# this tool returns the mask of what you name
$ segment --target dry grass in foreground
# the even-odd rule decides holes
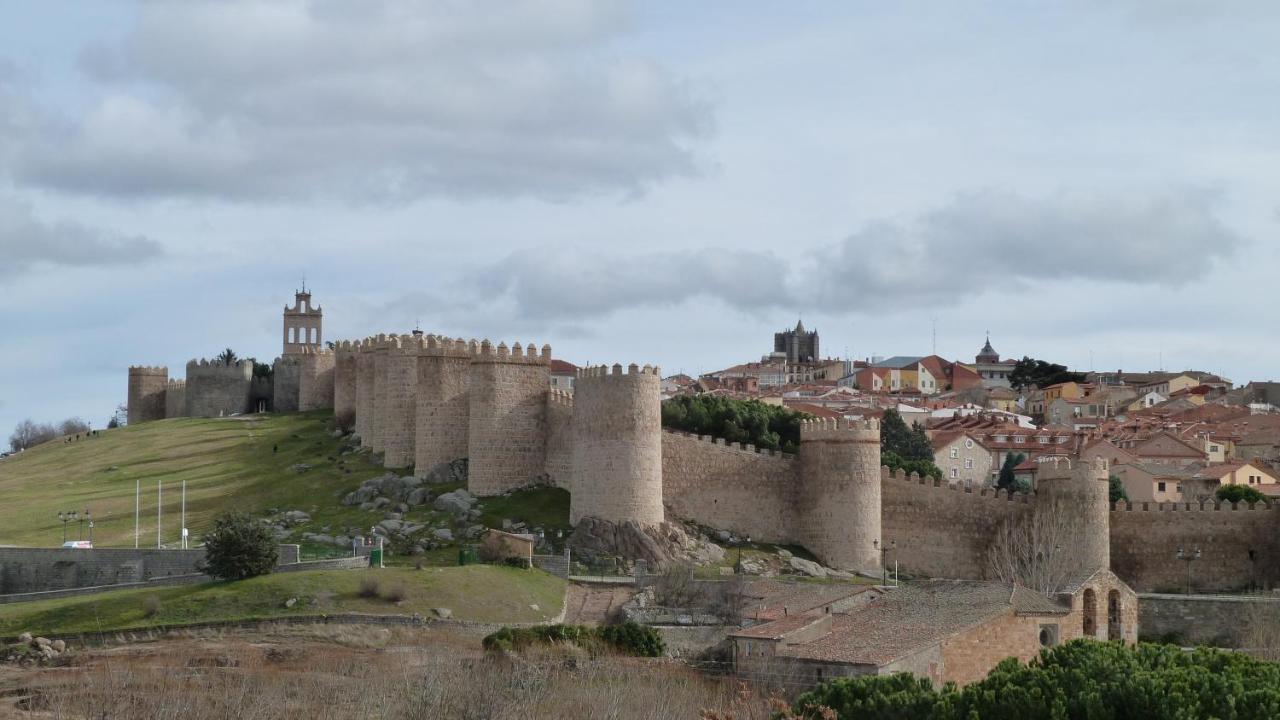
[[[471,720],[526,720],[530,718],[604,718],[658,720],[695,720],[701,717],[731,717],[735,720],[762,720],[772,714],[766,697],[739,682],[709,677],[675,663],[615,657],[593,658],[576,650],[556,648],[513,659],[483,656],[477,638],[433,630],[389,632],[380,628],[345,628],[341,637],[323,638],[314,633],[263,638],[245,636],[176,640],[80,653],[67,668],[35,670],[10,676],[0,691],[0,718],[149,718],[159,720],[269,720],[289,718],[459,718]]]

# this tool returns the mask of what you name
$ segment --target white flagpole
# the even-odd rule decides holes
[[[162,536],[161,526],[162,520],[162,482],[158,478],[157,483],[157,550],[162,548],[161,538]]]
[[[140,529],[140,479],[135,481],[135,549],[139,549]]]
[[[186,483],[185,478],[182,482],[181,501],[181,545],[182,549],[187,549],[187,534],[185,518]]]

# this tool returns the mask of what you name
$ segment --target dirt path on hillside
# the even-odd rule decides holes
[[[620,611],[621,607],[633,597],[636,591],[633,585],[605,585],[581,583],[572,583],[567,587],[566,601],[565,624],[595,625],[604,624],[612,620],[614,615]]]

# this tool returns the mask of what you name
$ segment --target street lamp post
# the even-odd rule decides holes
[[[85,517],[88,522],[88,538],[90,546],[92,546],[93,536],[94,522],[91,515],[89,509],[85,509]]]
[[[734,569],[736,574],[741,574],[742,570],[741,562],[742,556],[742,549],[744,544],[749,544],[751,541],[750,535],[738,540],[737,547],[737,557]]]
[[[887,585],[887,553],[891,550],[896,549],[896,541],[892,541],[887,545],[883,545],[878,539],[873,541],[873,546],[877,548],[881,554],[882,576],[882,585]]]
[[[64,545],[67,541],[67,523],[76,521],[78,517],[78,512],[73,510],[74,511],[61,511],[57,514],[59,519],[63,524],[62,541]]]
[[[1194,551],[1187,551],[1180,546],[1177,551],[1176,558],[1186,563],[1186,594],[1191,594],[1191,563],[1201,558],[1202,552],[1200,548],[1195,548]]]

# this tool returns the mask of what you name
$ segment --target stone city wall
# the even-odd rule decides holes
[[[550,484],[572,492],[573,485],[572,468],[574,443],[573,428],[574,396],[570,393],[558,390],[551,390],[547,395],[546,418],[547,431],[545,473]]]
[[[356,410],[357,359],[355,345],[349,341],[342,341],[336,345],[335,356],[333,399],[334,414],[338,417],[349,415],[354,417]]]
[[[250,360],[242,360],[230,365],[215,361],[202,360],[198,361],[192,360],[186,366],[186,387],[187,417],[218,417],[251,412],[254,363]]]
[[[355,413],[355,430],[363,445],[368,445],[371,440],[373,407],[373,397],[375,378],[375,366],[372,348],[373,340],[367,339],[357,343],[356,362]]]
[[[299,410],[300,356],[291,354],[275,359],[273,367],[273,389],[272,408],[274,412],[295,412]]]
[[[1202,503],[1117,503],[1110,512],[1111,552],[1111,569],[1140,592],[1179,592],[1186,588],[1188,563],[1177,559],[1178,548],[1192,556],[1197,549],[1201,551],[1200,559],[1190,561],[1192,592],[1240,590],[1252,586],[1273,587],[1280,584],[1280,526],[1280,509],[1273,506],[1206,502]]]
[[[1025,515],[1032,508],[1031,497],[987,488],[974,489],[912,474],[881,468],[883,541],[891,547],[884,561],[892,569],[896,560],[901,572],[925,577],[980,579],[986,577],[986,555],[999,524],[1006,519]]]
[[[322,409],[334,408],[336,387],[335,369],[336,365],[336,356],[333,351],[321,350],[305,347],[299,358],[298,410],[305,412]]]
[[[1255,596],[1199,595],[1142,593],[1139,597],[1138,618],[1142,639],[1158,642],[1165,638],[1187,645],[1207,644],[1238,648],[1248,648],[1256,642],[1251,637],[1258,623],[1274,625],[1280,622],[1280,595]]]
[[[186,384],[184,380],[171,379],[168,383],[165,398],[165,417],[169,418],[184,417],[186,412]]]
[[[663,499],[668,513],[675,518],[689,520],[761,541],[787,543],[795,542],[793,515],[796,503],[797,463],[794,455],[759,449],[752,445],[740,444],[665,429],[662,434],[662,461]]]

